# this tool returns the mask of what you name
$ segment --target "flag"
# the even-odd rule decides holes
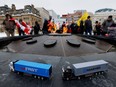
[[[20,24],[18,20],[15,20],[16,26],[21,28],[21,30],[23,30],[28,36],[30,33],[29,28],[24,26],[21,24]]]
[[[85,11],[83,15],[82,14],[81,19],[80,17],[77,21],[78,26],[80,26],[80,22],[83,21],[85,21],[89,15],[87,11]]]

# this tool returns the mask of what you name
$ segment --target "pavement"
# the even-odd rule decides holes
[[[59,56],[65,56],[63,57],[70,56],[76,56],[90,54],[96,53],[100,53],[104,52],[104,51],[97,48],[96,48],[95,44],[89,44],[82,41],[81,42],[81,37],[76,36],[72,35],[73,36],[44,36],[34,37],[33,40],[37,40],[38,42],[34,44],[29,45],[25,43],[28,41],[15,41],[8,45],[7,47],[15,51],[16,52],[21,53],[36,54],[40,55]],[[44,47],[44,43],[46,40],[50,40],[52,39],[57,40],[57,44],[55,46],[48,48]],[[79,46],[81,47],[74,47],[69,45],[66,40],[68,39],[74,39],[78,40],[81,45]]]
[[[7,37],[5,33],[6,32],[0,32],[0,38]],[[18,36],[18,34],[15,34],[15,36]]]
[[[0,38],[3,37],[7,37],[5,33],[6,32],[1,32],[0,34]]]
[[[116,62],[115,55],[116,57],[116,52],[114,52],[99,54],[89,55],[77,57],[76,56],[68,57],[64,57],[50,56],[36,55],[30,54],[10,53],[0,52],[0,83],[0,87],[116,87],[116,82],[115,84],[116,79],[115,74],[116,76]],[[91,80],[87,79],[76,80],[68,81],[63,81],[61,76],[62,72],[61,71],[61,67],[69,64],[85,62],[88,61],[99,60],[102,59],[108,62],[109,62],[109,66],[108,71],[106,76],[100,75],[96,76],[98,77],[93,77]],[[52,64],[53,68],[52,79],[48,80],[43,80],[35,79],[29,76],[25,75],[24,76],[18,75],[15,73],[10,72],[9,67],[8,65],[10,61],[14,60],[18,60],[16,59],[21,59],[30,61],[39,62],[45,63]]]
[[[116,72],[116,52],[111,52],[105,53],[103,50],[96,48],[97,47],[93,44],[89,44],[82,41],[80,37],[76,36],[72,35],[74,36],[42,36],[32,38],[35,39],[39,42],[31,45],[27,45],[26,42],[27,41],[18,40],[20,41],[14,41],[7,46],[9,50],[5,51],[2,51],[6,49],[3,49],[1,50],[0,55],[0,87],[116,87],[116,76],[115,78]],[[106,75],[99,75],[95,77],[94,76],[91,80],[87,78],[79,80],[65,81],[62,80],[62,73],[61,69],[63,65],[64,66],[70,65],[75,63],[79,63],[89,61],[100,60],[102,59],[108,62],[109,63],[108,68],[108,73],[107,71]],[[20,59],[37,62],[52,64],[53,68],[52,73],[52,78],[49,80],[43,80],[36,79],[30,76],[26,75],[22,76],[15,73],[10,72],[8,64],[10,63],[10,61],[16,60],[20,60]],[[81,44],[81,46],[79,47],[73,47],[67,44],[66,41],[67,38],[74,39],[78,39]],[[44,47],[43,42],[47,40],[48,39],[57,39],[57,43],[54,47],[48,48]]]

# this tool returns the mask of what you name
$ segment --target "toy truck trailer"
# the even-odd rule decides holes
[[[39,78],[43,79],[46,78],[50,78],[51,76],[52,70],[52,66],[49,64],[44,64],[40,63],[32,62],[22,60],[18,60],[16,61],[10,62],[9,67],[10,65],[10,70],[19,74],[20,73],[21,74],[25,74],[23,73],[28,74],[29,74],[35,77],[35,78]]]
[[[108,69],[108,62],[107,62],[103,60],[98,60],[96,61],[85,62],[83,63],[72,64],[72,69],[69,65],[66,69],[65,71],[63,66],[62,71],[63,71],[62,76],[63,80],[66,80],[79,79],[82,77],[86,77],[95,75],[106,72]]]

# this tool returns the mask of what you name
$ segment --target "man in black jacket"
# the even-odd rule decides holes
[[[89,35],[91,35],[92,31],[92,22],[90,18],[92,17],[88,16],[86,21],[85,22],[85,32],[87,36],[89,32]]]
[[[78,27],[76,23],[75,24],[73,20],[70,26],[71,30],[72,30],[72,34],[77,34],[78,32]]]

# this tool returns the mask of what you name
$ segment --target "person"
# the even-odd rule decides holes
[[[44,20],[43,29],[42,27],[43,34],[48,34],[48,28],[47,24],[48,26],[48,21],[46,19]]]
[[[65,22],[63,22],[61,29],[62,34],[63,33],[67,33],[68,30]]]
[[[113,18],[112,20],[112,15],[108,16],[107,20],[105,20],[102,24],[102,35],[104,35],[108,33],[108,27],[110,27],[114,22]]]
[[[70,26],[69,22],[67,25],[67,29],[68,29],[67,33],[72,33],[72,31],[70,27]]]
[[[34,30],[34,26],[32,26],[32,31],[31,29],[30,35],[33,35]]]
[[[3,22],[4,28],[5,34],[6,32],[7,37],[9,37],[11,36],[9,35],[14,36],[16,24],[11,15],[10,14],[6,14],[5,16],[6,18]]]
[[[48,21],[48,26],[47,24],[48,28],[48,33],[52,33],[53,27],[53,23],[51,21],[52,18],[51,15]]]
[[[85,34],[88,35],[88,32],[90,36],[92,32],[92,23],[91,18],[92,17],[88,16],[86,21],[85,22]]]
[[[39,33],[40,27],[40,26],[37,21],[35,21],[34,32],[35,36],[36,35]]]
[[[18,26],[18,28],[19,36],[23,35],[24,37],[25,34],[23,30]],[[19,23],[22,24],[22,19],[19,19]]]
[[[57,28],[56,33],[62,33],[62,25],[61,27],[60,23],[58,23],[58,27]]]
[[[80,34],[83,34],[84,32],[84,25],[82,19],[80,22]]]
[[[57,27],[57,26],[54,22],[53,20],[52,24],[52,28],[51,33],[56,33]]]
[[[76,23],[75,24],[73,20],[70,26],[72,33],[73,34],[77,34],[78,32],[78,27]]]
[[[95,28],[96,26],[96,31],[97,35],[100,35],[101,33],[101,23],[99,22],[97,22]]]
[[[101,33],[101,23],[97,21],[95,22],[94,35],[100,35]]]

